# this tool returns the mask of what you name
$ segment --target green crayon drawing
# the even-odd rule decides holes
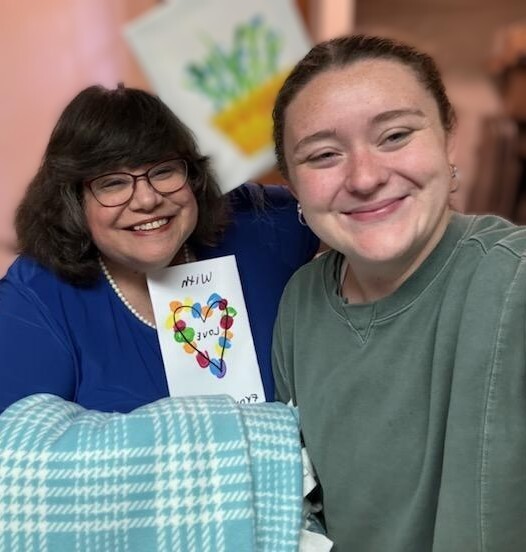
[[[283,40],[278,32],[265,23],[262,16],[257,15],[248,22],[237,26],[234,30],[230,51],[207,37],[202,38],[208,50],[202,61],[189,63],[185,68],[188,87],[211,102],[214,113],[211,119],[211,124],[232,142],[243,154],[250,156],[265,148],[270,148],[272,143],[272,110],[275,97],[291,67],[280,68],[279,59],[283,49]]]
[[[228,51],[207,37],[203,38],[208,50],[203,61],[189,63],[186,67],[186,74],[189,79],[188,86],[206,97],[213,103],[215,111],[219,111],[239,98],[247,95],[266,81],[276,75],[279,69],[278,61],[283,45],[282,37],[276,31],[266,24],[261,16],[257,15],[247,23],[238,25],[233,32],[232,48]]]

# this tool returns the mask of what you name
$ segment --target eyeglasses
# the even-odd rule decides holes
[[[188,176],[188,169],[186,161],[182,159],[172,159],[155,164],[142,174],[136,175],[124,172],[120,172],[104,174],[86,182],[86,184],[95,198],[102,206],[113,207],[123,205],[130,201],[136,189],[137,180],[144,177],[152,188],[161,195],[167,195],[179,191],[186,184]]]

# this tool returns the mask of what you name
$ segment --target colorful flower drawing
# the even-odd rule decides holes
[[[227,371],[227,365],[224,359],[227,350],[231,349],[234,335],[232,328],[237,311],[231,306],[226,298],[222,298],[219,294],[213,293],[208,297],[205,306],[189,297],[182,301],[171,301],[170,306],[170,314],[167,321],[168,326],[173,332],[174,341],[182,345],[184,351],[191,355],[195,355],[195,359],[198,366],[203,369],[208,368],[211,374],[218,378],[223,378]],[[210,343],[211,339],[215,341],[212,354],[207,348],[203,348],[200,343]],[[194,327],[193,321],[200,326]],[[212,320],[215,314],[217,318]]]
[[[231,140],[246,155],[254,154],[272,143],[272,120],[271,115],[275,97],[289,71],[280,69],[278,61],[283,47],[283,41],[278,32],[266,24],[261,16],[255,16],[249,22],[236,27],[233,34],[231,48],[228,50],[210,39],[204,38],[208,51],[203,61],[190,63],[186,67],[186,72],[189,79],[189,86],[213,103],[215,113],[212,118],[211,123]]]

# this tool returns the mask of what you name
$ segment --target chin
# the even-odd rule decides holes
[[[155,258],[142,259],[138,260],[134,263],[138,270],[142,272],[147,272],[159,270],[168,267],[173,259],[173,256],[168,257],[164,256],[163,257]]]
[[[335,248],[352,261],[354,258],[354,262],[377,263],[384,263],[404,258],[408,253],[410,247],[398,240],[385,240],[385,235],[382,239],[372,240],[364,240],[358,243],[348,244],[341,244],[335,245]]]

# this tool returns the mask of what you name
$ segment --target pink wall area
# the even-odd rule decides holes
[[[156,4],[156,0],[47,0],[39,2],[32,0],[3,0],[0,4],[0,66],[2,73],[0,111],[0,274],[2,277],[14,256],[8,249],[14,239],[12,222],[15,207],[21,197],[28,182],[36,170],[49,136],[58,116],[67,102],[84,87],[96,83],[111,86],[122,80],[128,85],[148,88],[148,84],[122,38],[121,31],[123,23]]]

